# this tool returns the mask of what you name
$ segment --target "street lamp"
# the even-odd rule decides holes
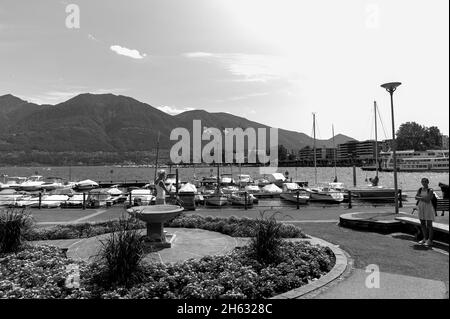
[[[394,120],[393,96],[393,94],[397,87],[401,85],[401,83],[399,82],[389,82],[391,83],[386,83],[381,85],[381,87],[385,88],[390,94],[391,102],[391,106],[392,128],[392,146],[393,154],[394,168],[393,166],[394,174],[394,187],[395,195],[394,193],[395,207],[395,213],[398,214],[399,212],[398,196],[397,173],[396,147],[395,129]]]

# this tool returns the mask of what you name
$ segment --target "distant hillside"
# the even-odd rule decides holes
[[[202,120],[202,127],[231,128],[268,128],[268,126],[226,113],[211,113],[201,110],[188,111],[174,116],[167,114],[148,104],[140,102],[130,97],[110,94],[81,94],[65,102],[55,105],[38,105],[24,101],[12,95],[0,96],[0,151],[6,151],[73,152],[116,152],[153,151],[156,146],[157,137],[159,131],[161,149],[168,150],[175,142],[169,140],[171,129],[178,127],[184,127],[191,131],[193,119]],[[313,143],[313,139],[307,134],[279,129],[279,143],[285,146],[289,150],[297,150]],[[335,138],[337,144],[352,140],[352,138],[339,134]],[[332,140],[317,140],[317,146],[332,146]]]

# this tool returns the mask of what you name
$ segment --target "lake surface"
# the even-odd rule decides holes
[[[10,176],[29,176],[37,173],[46,177],[60,177],[66,180],[77,181],[85,179],[90,179],[98,181],[153,180],[155,168],[137,167],[95,166],[74,166],[72,167],[0,167],[0,174],[6,174]],[[437,191],[441,189],[438,186],[438,182],[449,183],[449,173],[423,172],[418,173],[404,172],[398,172],[398,184],[404,193],[410,194],[414,194],[420,186],[420,181],[422,177],[426,177],[430,179],[430,187]],[[277,171],[281,173],[289,172],[289,176],[294,180],[308,181],[310,185],[314,184],[315,175],[313,167],[279,167]],[[197,178],[217,173],[217,168],[206,167],[200,168],[179,168],[179,173],[180,179],[190,181],[194,175],[194,170]],[[258,167],[244,167],[242,168],[226,166],[220,168],[220,173],[232,173],[235,179],[239,173],[248,174],[255,178],[261,177]],[[338,181],[343,183],[347,186],[353,186],[353,167],[338,167],[337,170]],[[317,178],[318,182],[328,182],[333,180],[334,176],[334,167],[317,167]],[[364,171],[360,168],[356,168],[356,174],[357,186],[362,186],[367,184],[366,179],[375,176],[375,172],[371,171]],[[390,187],[394,186],[393,176],[393,172],[379,172],[380,181],[379,185]],[[165,168],[167,172],[170,172],[169,168]],[[172,167],[172,173],[176,172]]]

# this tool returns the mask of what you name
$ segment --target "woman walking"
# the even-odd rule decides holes
[[[421,182],[422,186],[418,191],[416,197],[418,209],[418,214],[421,225],[423,235],[423,239],[418,243],[431,247],[433,238],[433,228],[432,224],[435,218],[435,211],[432,202],[432,198],[434,193],[432,189],[428,187],[430,181],[426,178],[422,178]]]

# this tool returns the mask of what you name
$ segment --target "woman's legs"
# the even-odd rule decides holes
[[[427,226],[426,222],[428,221],[420,219],[421,226],[423,237],[423,241],[429,240],[428,239],[428,235],[429,235],[428,233]]]
[[[433,224],[432,226],[433,221],[431,220],[426,220],[426,226],[428,233],[428,239],[431,244],[433,240]]]

